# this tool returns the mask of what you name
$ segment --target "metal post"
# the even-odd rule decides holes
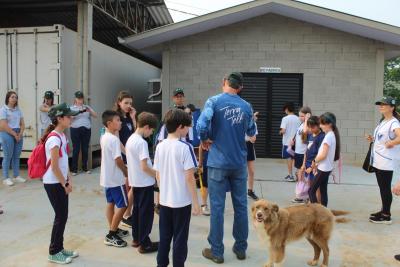
[[[35,125],[34,129],[37,131],[35,131],[35,135],[34,137],[36,142],[38,141],[41,136],[40,135],[40,131],[39,127],[38,118],[40,115],[40,113],[38,107],[39,103],[38,98],[39,97],[38,92],[38,45],[38,41],[37,30],[35,27],[34,32],[34,53],[35,69],[34,73],[35,81],[34,87],[35,91],[35,108],[36,112],[35,121]]]
[[[89,71],[91,62],[90,61],[90,57],[89,55],[91,50],[92,36],[93,14],[93,6],[91,3],[84,1],[80,1],[77,3],[78,11],[77,27],[78,33],[77,47],[78,51],[77,65],[78,77],[78,87],[83,93],[85,98],[85,102],[90,105],[90,89],[89,91],[90,83],[90,75]],[[92,168],[92,147],[90,143],[89,148],[88,168]]]

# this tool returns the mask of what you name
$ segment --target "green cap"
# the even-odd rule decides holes
[[[54,99],[54,93],[51,91],[46,91],[44,94],[44,98],[47,99]]]
[[[76,91],[75,93],[75,97],[79,99],[83,98],[84,96],[82,91]]]
[[[61,103],[63,104],[59,104],[52,107],[48,113],[49,117],[52,119],[59,116],[75,116],[80,113],[78,112],[80,111],[72,111],[69,106],[65,103]]]
[[[176,88],[174,91],[173,97],[174,96],[175,96],[179,94],[182,94],[184,97],[184,94],[183,89],[179,88]]]
[[[235,89],[239,89],[243,84],[243,75],[239,72],[232,72],[232,73],[228,75],[226,79],[230,82],[231,87]]]
[[[396,100],[393,98],[389,96],[386,96],[384,97],[380,100],[375,102],[375,105],[390,105],[395,106],[396,104]]]

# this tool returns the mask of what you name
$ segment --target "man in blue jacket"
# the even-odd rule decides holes
[[[251,137],[252,142],[255,142],[256,127],[253,118],[253,111],[251,105],[238,96],[243,84],[243,77],[241,73],[234,72],[223,79],[223,93],[219,94],[208,99],[200,116],[197,123],[197,130],[200,136],[202,149],[209,150],[208,161],[207,160],[208,169],[208,185],[211,208],[210,229],[208,240],[211,248],[205,248],[202,253],[204,257],[211,260],[216,263],[224,263],[223,255],[224,251],[223,236],[224,215],[226,192],[226,183],[230,185],[232,201],[235,213],[234,215],[233,234],[235,243],[232,249],[238,259],[243,260],[246,258],[248,231],[247,188],[247,150],[245,142],[245,134]]]

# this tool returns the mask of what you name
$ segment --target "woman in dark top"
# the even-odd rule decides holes
[[[129,93],[125,91],[121,91],[118,95],[115,105],[115,109],[119,114],[122,122],[121,126],[121,130],[119,132],[119,138],[123,147],[122,152],[122,156],[126,165],[125,146],[127,141],[131,135],[135,132],[136,126],[136,111],[133,107],[133,97]],[[122,222],[125,226],[130,227],[132,226],[132,222],[131,217],[133,201],[133,190],[128,189],[128,206],[122,220]]]

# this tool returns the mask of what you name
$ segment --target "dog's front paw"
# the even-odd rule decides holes
[[[327,265],[323,264],[321,264],[320,267],[329,267]]]
[[[275,265],[273,263],[269,263],[269,262],[265,264],[264,267],[272,267]]]
[[[310,260],[306,263],[310,266],[317,266],[318,264],[318,260]]]

